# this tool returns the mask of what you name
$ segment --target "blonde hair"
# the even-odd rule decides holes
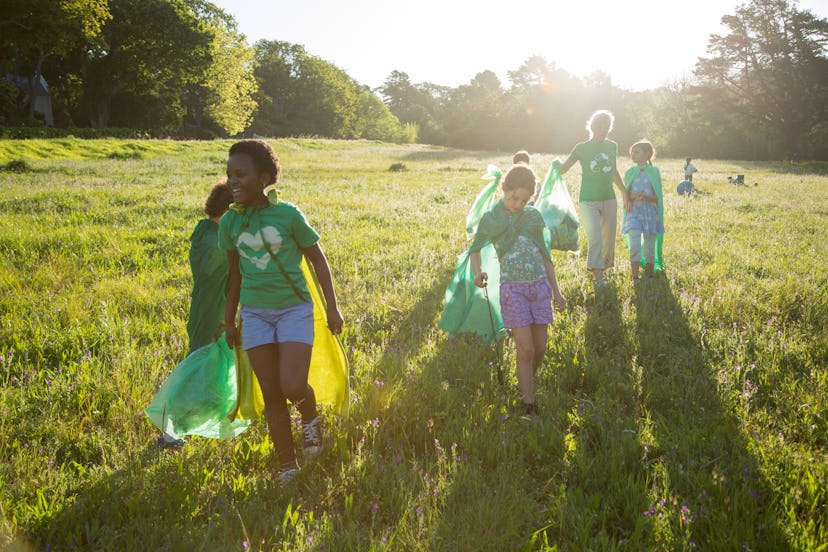
[[[586,129],[588,132],[591,139],[593,136],[593,129],[595,125],[603,122],[609,124],[608,133],[612,130],[614,122],[614,116],[609,110],[596,110],[586,122]]]

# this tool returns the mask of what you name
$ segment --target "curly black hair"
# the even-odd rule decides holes
[[[268,184],[273,184],[277,182],[281,174],[281,167],[278,157],[270,145],[263,140],[253,139],[247,139],[234,143],[229,150],[229,155],[240,154],[244,154],[250,157],[259,173],[266,173],[272,175]]]
[[[229,205],[233,202],[232,192],[225,182],[222,182],[213,186],[205,202],[204,211],[207,216],[211,217],[217,217],[222,215],[229,209]]]

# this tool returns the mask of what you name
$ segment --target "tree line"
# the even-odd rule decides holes
[[[5,0],[0,8],[0,78],[0,119],[0,125],[34,125],[43,122],[32,100],[42,77],[48,84],[56,127],[138,128],[152,135],[203,138],[244,135],[362,138],[398,142],[419,142],[469,149],[565,152],[584,137],[584,121],[595,108],[613,110],[617,123],[613,136],[623,147],[644,136],[652,140],[663,155],[740,159],[828,158],[828,21],[798,8],[793,0],[752,0],[722,18],[726,33],[710,35],[706,55],[699,58],[693,75],[652,90],[633,92],[615,86],[604,72],[578,78],[541,56],[532,56],[509,74],[505,84],[491,71],[480,72],[467,84],[455,87],[411,82],[405,71],[393,71],[376,91],[361,85],[335,65],[309,53],[302,45],[266,39],[249,46],[232,16],[207,0]]]

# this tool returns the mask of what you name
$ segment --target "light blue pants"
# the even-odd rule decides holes
[[[618,204],[616,199],[601,201],[590,201],[580,202],[581,212],[581,220],[588,243],[587,256],[587,269],[604,269],[612,267],[614,263],[615,245],[617,225],[617,209]]]
[[[643,236],[644,257],[647,265],[654,265],[654,252],[655,242],[657,234],[643,234],[641,230],[635,229],[628,230],[630,245],[630,258],[631,262],[640,262],[641,257],[642,239]]]

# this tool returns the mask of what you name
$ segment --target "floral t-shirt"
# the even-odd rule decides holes
[[[530,239],[523,235],[518,235],[513,246],[500,261],[501,282],[523,282],[534,281],[546,277],[546,273],[543,258],[538,248]]]
[[[627,233],[631,230],[638,230],[645,234],[653,234],[664,233],[664,227],[657,204],[651,202],[643,199],[637,199],[632,202],[632,211],[625,213],[621,233]],[[636,176],[631,185],[629,190],[631,194],[642,193],[650,195],[655,195],[651,180],[642,167],[640,174]]]

